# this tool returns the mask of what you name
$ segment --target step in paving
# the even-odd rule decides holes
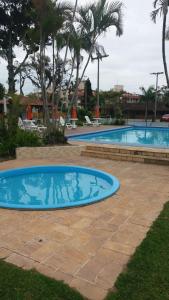
[[[138,148],[128,148],[124,147],[124,148],[120,147],[96,146],[92,145],[94,146],[86,146],[86,149],[82,151],[81,155],[84,156],[88,157],[92,157],[106,159],[113,160],[128,161],[144,163],[155,164],[165,165],[169,165],[169,150],[167,149],[152,149],[146,148],[148,149]]]

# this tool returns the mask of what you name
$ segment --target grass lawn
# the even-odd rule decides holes
[[[128,265],[126,273],[122,273],[119,277],[116,283],[116,287],[117,291],[115,293],[111,292],[105,300],[169,300],[169,203],[167,203],[164,208],[162,212],[151,228],[146,238],[138,248]]]
[[[70,288],[62,282],[53,280],[34,271],[26,271],[16,267],[1,260],[0,263],[0,299],[3,300],[85,300],[79,293],[74,290]]]

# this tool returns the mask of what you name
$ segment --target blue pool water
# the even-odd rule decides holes
[[[142,127],[130,127],[132,128],[127,128],[111,130],[107,131],[88,134],[87,134],[71,137],[70,140],[76,140],[90,142],[94,143],[109,144],[117,144],[139,146],[146,146],[153,147],[168,148],[169,146],[169,128],[149,127],[150,128]]]
[[[93,169],[81,167],[67,166],[43,166],[39,167],[35,167],[11,170],[0,172],[0,207],[22,209],[54,209],[61,208],[84,205],[102,200],[115,193],[119,187],[119,181],[114,177],[106,173]]]

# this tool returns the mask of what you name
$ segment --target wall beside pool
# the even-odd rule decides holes
[[[48,158],[53,159],[61,158],[66,156],[69,157],[74,156],[72,157],[80,156],[82,151],[85,149],[85,146],[81,145],[68,145],[66,146],[60,146],[40,147],[27,147],[17,148],[16,151],[16,155],[17,159],[44,159]]]

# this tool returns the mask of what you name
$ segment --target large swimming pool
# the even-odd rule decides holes
[[[160,148],[169,148],[169,128],[149,127],[148,128],[144,127],[129,127],[131,128],[116,129],[94,133],[80,135],[71,137],[70,140],[74,140],[83,141],[91,143],[110,144],[117,144],[133,146],[159,147]]]

